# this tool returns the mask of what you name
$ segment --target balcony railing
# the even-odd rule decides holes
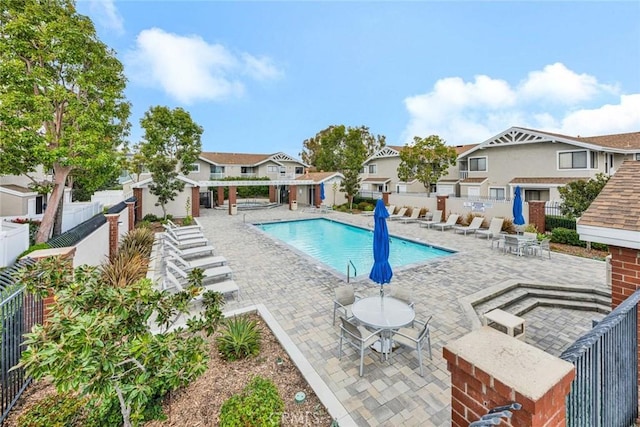
[[[226,175],[223,171],[223,173],[210,173],[210,180],[214,180],[223,179],[227,176]]]
[[[466,179],[468,176],[468,171],[459,171],[459,178],[462,180]]]

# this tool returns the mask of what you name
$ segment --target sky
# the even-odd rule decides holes
[[[78,0],[77,11],[92,18],[100,39],[113,50],[124,65],[128,83],[125,95],[132,105],[130,145],[139,142],[144,135],[138,123],[146,110],[155,105],[184,108],[203,129],[202,151],[272,154],[281,151],[298,158],[305,140],[332,125],[367,126],[373,135],[384,135],[388,145],[403,145],[418,137],[437,135],[451,145],[480,143],[514,126],[572,135],[590,136],[640,131],[640,1],[490,1],[373,1],[230,1]]]

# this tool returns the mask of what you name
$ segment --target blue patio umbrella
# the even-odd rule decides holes
[[[391,267],[388,260],[390,251],[389,244],[389,235],[387,227],[386,218],[390,216],[383,202],[380,198],[376,204],[374,212],[373,252],[374,262],[369,277],[373,281],[380,284],[380,295],[384,296],[383,285],[389,283],[393,275]]]
[[[323,200],[325,199],[325,193],[324,182],[321,182],[320,185],[320,199]]]
[[[513,208],[512,212],[513,212],[514,219],[513,223],[516,225],[525,225],[525,220],[522,213],[522,207],[523,205],[521,195],[521,191],[519,186],[516,186],[514,193]]]

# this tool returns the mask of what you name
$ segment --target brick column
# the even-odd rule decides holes
[[[119,237],[118,226],[119,214],[105,214],[109,227],[109,232],[108,230],[109,238],[109,259],[113,259],[117,252]]]
[[[128,231],[130,231],[135,228],[135,202],[131,201],[126,201],[125,204],[127,205],[128,217]]]
[[[295,201],[297,202],[297,186],[295,185],[291,185],[289,188],[289,209],[292,210],[292,202]]]
[[[448,196],[449,195],[437,195],[437,210],[441,210],[443,214],[443,217],[447,219],[448,215],[446,208],[446,203]]]
[[[220,207],[221,206],[224,204],[225,197],[224,199],[224,189],[225,187],[220,186],[218,187],[217,188],[217,203]]]
[[[272,185],[271,185],[267,188],[269,188],[269,202],[272,203],[276,202],[276,186]]]
[[[133,188],[134,196],[137,200],[137,208],[136,217],[140,220],[142,220],[143,216],[142,214],[143,210],[143,197],[142,199],[143,189],[141,188]]]
[[[386,207],[387,206],[389,205],[389,192],[383,192],[382,195],[382,199]]]
[[[75,256],[76,248],[74,247],[64,247],[62,248],[54,248],[38,250],[34,251],[23,257],[24,258],[30,258],[37,261],[51,257],[59,257],[63,259],[71,259],[71,267],[73,271],[73,257]],[[51,307],[55,302],[53,291],[50,291],[47,297],[43,298],[43,308],[44,312],[43,319],[45,322],[49,315]],[[25,325],[26,330],[30,331],[32,325]]]
[[[528,201],[529,209],[529,223],[535,225],[539,233],[545,233],[545,217],[546,213],[545,208],[545,201]]]
[[[228,211],[229,215],[232,215],[232,205],[236,204],[237,201],[236,188],[235,186],[231,186],[229,187],[228,206]]]
[[[200,187],[192,187],[192,194],[191,201],[192,199],[191,208],[191,216],[195,218],[195,217],[199,217],[200,203]]]
[[[320,207],[322,202],[320,196],[320,184],[316,184],[315,186],[314,197],[314,204],[316,207]]]
[[[528,344],[488,327],[482,327],[443,347],[443,355],[447,362],[447,367],[451,374],[451,388],[452,427],[467,427],[472,422],[478,420],[492,408],[516,402],[522,405],[521,410],[514,410],[509,425],[524,427],[564,427],[566,423],[566,396],[569,392],[575,373],[573,364],[562,360]]]

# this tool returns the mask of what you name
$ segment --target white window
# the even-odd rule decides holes
[[[503,188],[490,188],[489,191],[489,196],[491,199],[504,200],[505,198],[505,189]]]
[[[199,173],[200,171],[200,165],[199,163],[195,163],[191,165],[191,172]]]
[[[278,166],[272,165],[268,165],[267,168],[267,172],[270,173],[277,173],[278,171]]]
[[[485,157],[476,157],[474,158],[470,158],[469,161],[469,171],[487,171],[487,158]]]
[[[286,167],[281,167],[279,168],[280,176],[282,177],[286,176]]]
[[[476,197],[480,197],[480,187],[475,187],[475,186],[473,187],[468,187],[467,193],[468,197],[472,198]]]
[[[587,162],[588,157],[586,149],[581,151],[558,152],[559,169],[585,169],[588,167]]]
[[[368,172],[369,174],[373,174],[377,173],[377,165],[375,164],[370,164],[368,167]]]
[[[640,161],[640,153],[636,153],[635,156],[635,160]]]

